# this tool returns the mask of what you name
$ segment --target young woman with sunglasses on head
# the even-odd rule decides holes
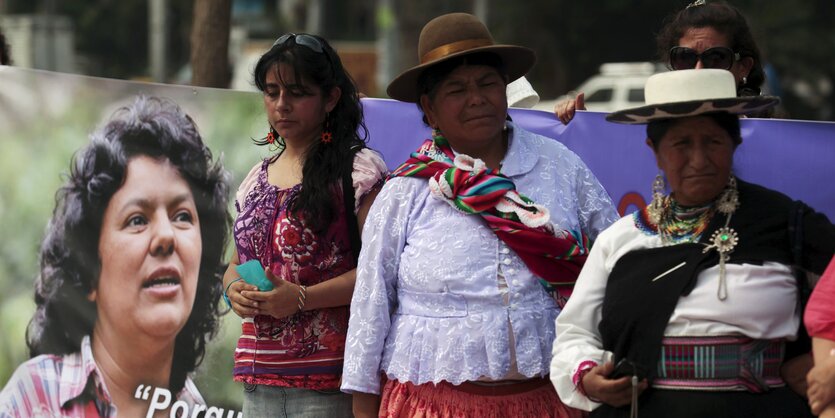
[[[765,80],[765,74],[759,50],[744,16],[734,7],[722,1],[710,2],[703,0],[697,0],[682,10],[668,17],[656,39],[660,60],[665,62],[670,70],[713,68],[731,71],[736,79],[738,96],[755,96],[760,94],[760,89]],[[585,110],[583,92],[575,98],[558,102],[555,106],[554,112],[558,119],[566,125],[573,118],[576,110]],[[763,114],[749,115],[755,117],[769,117],[771,112]]]
[[[238,215],[234,225],[235,250],[224,278],[225,295],[233,311],[243,318],[242,331],[235,354],[234,379],[245,384],[243,416],[341,417],[351,415],[351,397],[339,391],[348,321],[348,307],[354,286],[356,260],[359,250],[359,231],[387,171],[379,155],[365,147],[365,128],[357,90],[332,47],[321,37],[305,34],[285,34],[259,59],[254,72],[254,83],[262,92],[270,130],[266,138],[254,141],[258,145],[270,147],[274,154],[255,165],[242,183],[235,198]],[[263,265],[269,283],[262,290],[242,279],[237,267],[247,262]]]

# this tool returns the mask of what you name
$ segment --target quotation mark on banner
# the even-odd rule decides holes
[[[224,410],[223,408],[211,407],[199,404],[190,405],[182,400],[175,400],[172,404],[172,397],[171,393],[168,389],[159,387],[154,388],[150,385],[139,384],[134,394],[135,399],[149,400],[151,389],[154,389],[152,398],[145,418],[152,418],[159,411],[168,411],[169,418],[177,418],[196,417],[205,411],[205,418],[223,418],[226,412],[225,418],[242,418],[242,411]]]
[[[152,388],[150,385],[146,386],[144,384],[140,384],[137,388],[135,393],[134,396],[136,399],[148,400],[150,391]],[[143,388],[144,386],[144,390],[143,392]]]

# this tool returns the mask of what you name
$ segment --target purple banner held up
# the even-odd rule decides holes
[[[804,202],[835,221],[835,123],[768,119],[742,119],[743,144],[737,149],[734,159],[734,171],[741,179],[773,189]],[[632,212],[649,200],[651,184],[658,171],[652,152],[645,144],[645,129],[643,125],[631,126],[606,122],[604,112],[578,112],[569,126],[564,126],[549,112],[524,109],[511,109],[510,114],[514,121],[526,129],[556,139],[578,154],[598,178],[613,199],[621,214]],[[430,134],[429,128],[422,123],[421,114],[416,105],[384,99],[363,99],[366,120],[370,133],[370,146],[381,152],[390,168],[394,168],[406,159]]]

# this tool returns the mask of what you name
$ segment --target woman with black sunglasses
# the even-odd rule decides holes
[[[658,54],[671,70],[710,68],[723,69],[732,72],[737,85],[738,96],[755,96],[760,94],[760,89],[765,80],[765,75],[759,50],[744,16],[734,7],[724,2],[709,2],[698,0],[668,19],[657,37]]]
[[[237,218],[234,225],[235,250],[224,278],[224,296],[231,309],[242,318],[242,333],[235,352],[234,379],[245,384],[243,416],[351,417],[352,397],[339,391],[348,321],[348,307],[354,287],[356,261],[359,251],[359,231],[387,171],[381,156],[365,147],[366,130],[357,89],[332,47],[321,37],[305,34],[285,34],[258,60],[254,72],[254,83],[262,93],[270,132],[254,143],[269,148],[271,155],[254,165],[236,193]]]
[[[656,39],[660,60],[665,62],[670,70],[713,68],[731,71],[736,81],[738,96],[759,96],[765,77],[761,55],[745,18],[738,9],[723,1],[709,2],[702,0],[697,0],[682,10],[666,18],[663,26]],[[583,92],[575,98],[561,101],[555,105],[554,112],[557,118],[566,125],[573,118],[576,110],[585,110]],[[770,117],[770,111],[750,116],[755,117]]]

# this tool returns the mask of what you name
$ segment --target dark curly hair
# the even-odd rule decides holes
[[[277,64],[285,64],[292,68],[295,80],[309,80],[325,94],[337,86],[342,92],[336,105],[326,118],[325,124],[333,135],[332,142],[325,144],[317,140],[307,151],[302,170],[302,188],[289,207],[291,213],[304,215],[305,223],[318,232],[323,231],[335,218],[338,212],[337,204],[332,197],[333,190],[338,190],[342,178],[352,172],[354,153],[366,146],[367,131],[357,89],[353,80],[343,66],[339,57],[327,41],[319,36],[307,34],[290,34],[284,42],[274,44],[258,61],[254,70],[254,83],[258,89],[266,94],[266,78],[269,71],[277,71]],[[321,53],[310,47],[296,42],[296,38],[301,36],[312,37],[321,45]],[[284,145],[274,130],[270,128],[282,150]],[[255,144],[265,145],[269,143],[266,139],[256,139]],[[280,153],[271,158],[275,161]]]
[[[125,181],[127,167],[132,157],[143,156],[168,160],[188,183],[195,201],[201,228],[202,252],[194,306],[185,326],[176,337],[169,389],[176,394],[184,387],[187,374],[195,369],[203,359],[207,343],[216,333],[220,314],[219,299],[222,293],[221,277],[224,269],[222,260],[232,222],[228,212],[228,175],[219,161],[212,162],[212,154],[203,142],[194,122],[172,101],[152,97],[138,96],[133,103],[117,110],[104,126],[91,135],[91,142],[74,155],[66,182],[56,193],[56,205],[40,250],[40,273],[35,282],[36,312],[29,324],[26,337],[31,356],[46,354],[62,355],[79,351],[82,338],[92,334],[97,318],[95,303],[86,298],[96,288],[101,268],[98,247],[103,217],[109,202]]]
[[[710,27],[727,37],[731,44],[729,48],[739,53],[741,57],[750,57],[753,61],[753,65],[746,82],[737,88],[739,96],[752,96],[760,94],[761,87],[765,80],[765,75],[760,51],[754,39],[753,35],[745,18],[738,9],[723,1],[713,1],[700,5],[690,6],[666,18],[663,26],[656,39],[659,56],[662,62],[669,62],[669,52],[673,47],[678,45],[679,41],[688,29]]]

